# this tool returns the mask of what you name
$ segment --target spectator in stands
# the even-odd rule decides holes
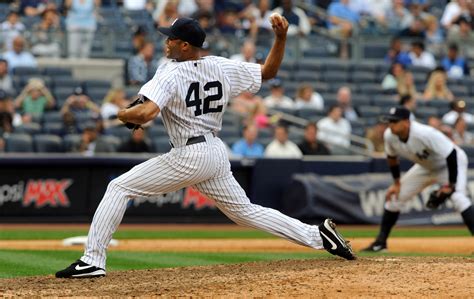
[[[63,106],[60,111],[63,115],[68,112],[73,113],[75,117],[77,114],[86,113],[90,114],[91,119],[97,119],[101,113],[100,109],[91,99],[84,91],[82,87],[76,87],[73,92],[66,100]]]
[[[101,107],[101,117],[104,122],[104,126],[107,130],[107,128],[122,124],[122,122],[118,120],[117,116],[118,110],[126,108],[129,104],[129,100],[127,99],[125,91],[121,88],[112,88],[107,94],[105,98]]]
[[[9,94],[3,90],[0,89],[0,111],[6,112],[10,114],[12,119],[12,123],[13,129],[17,127],[22,125],[22,124],[31,122],[31,115],[26,115],[26,114],[22,116],[16,109],[15,107],[15,103],[10,94]]]
[[[62,116],[63,126],[61,135],[72,134],[77,134],[81,131],[74,115],[71,111],[68,111],[62,114]]]
[[[139,53],[140,49],[142,49],[147,40],[147,33],[144,27],[142,26],[138,26],[134,31],[132,37],[132,43],[133,49],[132,53],[135,55]]]
[[[409,27],[412,19],[412,16],[409,10],[405,7],[404,0],[393,0],[392,9],[388,10],[385,17],[387,26],[390,32],[394,34],[398,34],[400,30],[402,30]]]
[[[434,57],[432,53],[425,51],[425,46],[423,42],[421,41],[413,41],[412,44],[411,50],[409,54],[410,59],[413,65],[415,66],[419,66],[424,67],[431,70],[435,68],[436,66],[436,62]]]
[[[442,123],[441,119],[439,117],[435,116],[431,115],[433,116],[429,116],[427,120],[427,125],[428,125],[439,130],[441,129]]]
[[[212,54],[212,51],[210,45],[207,41],[205,41],[202,46],[200,50],[200,56],[203,57],[208,56]],[[161,62],[160,62],[159,61],[158,65],[161,65]],[[160,60],[161,61],[162,61],[163,56]],[[169,59],[165,57],[164,57],[164,58]]]
[[[458,21],[458,26],[453,26],[449,29],[447,39],[447,44],[456,44],[466,56],[470,58],[474,58],[474,50],[472,46],[474,43],[474,34],[471,23],[466,17],[461,17]]]
[[[293,0],[281,0],[281,6],[277,7],[272,11],[279,13],[287,19],[289,23],[288,36],[305,36],[309,35],[311,30],[311,26],[308,18],[306,14],[303,10],[299,8],[294,5]]]
[[[138,55],[131,57],[128,62],[128,66],[129,83],[133,85],[141,85],[145,83],[151,79],[154,75],[156,71],[158,66],[158,62],[154,56],[154,52],[155,48],[154,44],[150,42],[146,42],[143,47],[140,51]]]
[[[158,6],[156,11],[155,12],[154,16],[155,22],[157,26],[168,27],[172,24],[173,21],[180,17],[179,13],[178,12],[178,7],[179,1],[177,0],[166,0],[168,1],[163,1],[165,2],[164,6]]]
[[[31,40],[32,46],[31,51],[35,56],[54,57],[58,58],[61,54],[61,44],[62,35],[59,16],[55,9],[46,9],[42,14],[42,18],[41,22],[34,25]]]
[[[293,100],[285,95],[281,80],[277,78],[269,80],[270,88],[270,95],[264,98],[264,103],[267,108],[273,108],[294,109],[294,104]]]
[[[338,106],[342,109],[342,116],[349,121],[354,121],[358,119],[360,115],[359,111],[354,107],[352,105],[352,94],[350,88],[346,86],[341,86],[343,87],[340,87],[337,93],[337,102]]]
[[[400,37],[419,38],[423,38],[423,40],[426,36],[427,27],[426,26],[424,20],[418,17],[414,18],[409,27],[401,31],[399,34]]]
[[[387,124],[383,122],[379,121],[374,126],[370,127],[366,130],[366,133],[365,138],[366,138],[372,143],[374,151],[375,156],[383,155],[384,153],[384,133],[387,127]]]
[[[459,50],[456,44],[449,45],[447,56],[442,59],[441,64],[446,71],[449,78],[460,78],[464,76],[469,76],[470,70],[466,58],[459,56]]]
[[[448,30],[455,26],[456,22],[462,17],[469,19],[471,18],[471,5],[469,0],[454,0],[449,3],[446,6],[440,21],[444,29]]]
[[[350,122],[343,117],[343,112],[340,106],[334,105],[329,108],[328,113],[326,117],[318,121],[317,124],[319,135],[319,139],[327,144],[330,148],[331,152],[337,151],[341,148],[350,148],[350,143],[351,127]]]
[[[358,24],[360,20],[360,16],[355,12],[350,9],[349,4],[349,0],[342,0],[338,2],[332,2],[329,6],[328,10],[329,22],[329,29],[332,35],[335,35],[342,38],[344,42],[341,43],[340,56],[342,58],[347,58],[349,55],[348,50],[347,39],[351,37],[353,33],[357,28]]]
[[[119,152],[138,153],[151,152],[151,147],[146,140],[146,131],[143,129],[138,129],[133,131],[129,139],[121,144],[119,146],[117,151]]]
[[[468,131],[467,130],[467,125],[465,119],[462,117],[458,117],[455,122],[453,126],[452,134],[452,138],[455,143],[460,146],[465,145],[470,145],[474,144],[474,135]]]
[[[17,11],[10,11],[5,21],[1,23],[0,27],[1,35],[4,41],[4,47],[6,51],[12,50],[13,45],[13,41],[15,37],[24,33],[25,29],[25,25],[20,21],[20,17]]]
[[[20,14],[25,16],[28,17],[34,17],[40,15],[45,9],[50,8],[56,8],[56,4],[52,1],[46,0],[21,0],[20,3]]]
[[[442,122],[445,124],[453,126],[456,120],[460,117],[464,119],[467,124],[474,124],[474,115],[470,113],[466,112],[466,102],[463,100],[455,100],[450,103],[450,106],[451,110],[445,114],[442,118]]]
[[[8,64],[7,60],[3,59],[0,59],[0,89],[11,95],[14,94],[15,91],[14,91],[12,79],[8,72]]]
[[[392,64],[396,63],[400,63],[404,66],[410,65],[411,64],[411,60],[408,52],[402,50],[402,44],[400,38],[396,37],[391,40],[391,42],[390,47],[387,54],[385,58],[385,62]]]
[[[275,128],[274,133],[274,139],[266,148],[264,153],[264,157],[269,158],[284,158],[288,159],[295,158],[301,158],[303,155],[297,145],[288,139],[288,127],[284,125],[280,124]]]
[[[264,149],[263,145],[257,142],[258,134],[258,129],[256,125],[250,124],[244,127],[243,132],[243,138],[234,143],[232,147],[232,153],[239,157],[258,158],[263,157]]]
[[[11,71],[18,67],[28,67],[37,68],[37,62],[33,55],[29,52],[25,50],[25,39],[21,36],[16,36],[13,41],[13,50],[4,53],[3,58],[8,61],[9,70]]]
[[[217,25],[220,33],[224,35],[229,35],[234,36],[238,34],[240,35],[244,33],[240,30],[242,30],[242,26],[237,9],[237,8],[232,5],[227,7],[226,7],[218,21]]]
[[[409,94],[404,94],[406,95],[401,95],[400,98],[399,105],[402,106],[403,106],[411,112],[410,115],[410,120],[415,120],[415,116],[414,113],[416,110],[416,98]]]
[[[230,59],[242,62],[247,62],[256,63],[255,52],[256,54],[256,48],[254,42],[250,40],[246,40],[243,44],[242,46],[239,54],[235,54],[230,57]]]
[[[454,96],[447,86],[446,80],[447,80],[445,71],[436,70],[431,73],[423,95],[423,98],[428,101],[430,100],[437,99],[452,101],[454,100]]]
[[[269,18],[272,13],[270,9],[270,1],[268,0],[259,0],[257,6],[257,13],[255,16],[256,20],[255,21],[258,29],[258,33],[263,34],[267,34],[271,33],[272,29],[271,22],[270,24]]]
[[[324,101],[322,97],[319,93],[315,92],[311,84],[307,83],[302,83],[298,88],[296,93],[295,104],[295,109],[311,108],[309,109],[324,110]]]
[[[391,92],[399,94],[403,94],[402,91],[406,86],[406,76],[407,72],[402,64],[397,62],[392,64],[388,74],[386,74],[382,82],[382,87],[385,92]]]
[[[96,124],[91,122],[86,124],[81,137],[81,142],[78,148],[73,150],[79,152],[86,156],[92,156],[96,153],[105,152],[112,152],[113,150],[111,145],[106,142],[103,138],[101,138],[100,132],[97,127]]]
[[[13,118],[14,116],[11,110],[12,105],[9,105],[9,102],[11,102],[10,98],[6,92],[0,89],[0,152],[1,150],[1,140],[3,134],[6,133],[11,133],[14,131]]]
[[[317,128],[316,124],[311,122],[305,126],[304,137],[300,144],[297,144],[303,155],[330,155],[330,151],[322,142],[318,141],[317,134]]]
[[[87,58],[89,57],[95,32],[97,28],[96,11],[100,6],[101,0],[65,0],[65,6],[68,10],[66,21],[66,25],[68,40],[68,53],[70,58]]]
[[[231,102],[231,106],[232,110],[240,114],[244,115],[248,115],[253,111],[255,106],[258,104],[263,102],[262,98],[260,96],[253,94],[249,92],[242,92],[241,94],[234,98],[233,98]]]
[[[154,1],[152,0],[123,0],[123,6],[125,10],[146,10],[150,12],[153,11],[154,7]]]
[[[55,100],[48,88],[44,84],[43,80],[36,78],[31,78],[20,94],[15,100],[15,107],[21,109],[23,114],[29,115],[33,117],[41,117],[46,109],[52,109],[55,104]]]

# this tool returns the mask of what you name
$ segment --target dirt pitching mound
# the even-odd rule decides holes
[[[73,280],[65,279],[57,279],[51,276],[0,280],[0,297],[19,296],[23,297],[40,296],[56,297],[91,296],[104,296],[111,297],[136,296],[143,297],[156,296],[243,297],[260,297],[264,296],[279,297],[410,297],[471,297],[474,292],[474,259],[466,258],[404,257],[380,257],[378,258],[362,258],[356,261],[346,261],[338,258],[321,260],[293,260],[182,268],[115,272],[110,272],[106,278]]]

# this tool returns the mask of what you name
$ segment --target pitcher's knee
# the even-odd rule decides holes
[[[451,195],[451,199],[454,205],[454,209],[459,212],[462,212],[468,208],[472,205],[471,200],[464,194],[460,192],[455,192]]]

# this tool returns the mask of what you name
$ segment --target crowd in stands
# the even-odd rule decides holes
[[[474,138],[470,131],[474,126],[472,111],[474,91],[469,62],[474,58],[474,1],[467,0],[439,1],[415,0],[305,0],[261,0],[229,1],[207,0],[40,0],[36,1],[18,0],[10,4],[0,4],[1,25],[0,92],[0,151],[12,151],[7,145],[8,134],[26,133],[31,135],[32,151],[39,151],[40,135],[57,135],[61,143],[55,149],[59,151],[75,151],[90,155],[100,152],[165,152],[169,147],[160,119],[130,134],[116,118],[117,111],[127,106],[134,94],[127,89],[133,86],[135,91],[152,77],[159,65],[168,62],[163,53],[163,39],[155,30],[156,26],[169,26],[177,17],[186,16],[196,18],[209,34],[201,55],[223,55],[235,60],[260,63],[264,61],[269,45],[265,43],[271,32],[268,16],[273,12],[280,12],[290,22],[289,35],[300,40],[303,48],[317,46],[303,42],[323,33],[337,41],[338,51],[333,60],[329,61],[302,53],[298,59],[284,64],[276,78],[264,84],[258,94],[243,93],[231,101],[220,135],[228,144],[233,155],[241,157],[274,157],[299,158],[305,155],[350,154],[355,135],[369,140],[376,153],[383,153],[383,133],[387,125],[377,120],[388,106],[403,105],[413,112],[412,118],[436,126],[460,145],[474,145]],[[126,50],[125,87],[118,88],[106,83],[77,81],[66,70],[61,77],[38,66],[37,57],[84,59],[92,56],[98,36],[104,37],[101,32],[111,28],[125,35],[114,41]],[[383,59],[361,61],[349,60],[352,38],[359,36],[390,36]],[[298,128],[286,120],[287,115],[305,120],[307,125],[300,123]],[[231,47],[224,35],[235,36],[239,47]]]

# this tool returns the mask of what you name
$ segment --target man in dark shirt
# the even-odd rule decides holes
[[[136,153],[143,152],[151,152],[150,147],[145,140],[145,131],[142,129],[136,129],[138,130],[134,130],[132,135],[130,139],[121,144],[118,149],[118,152],[132,152]]]
[[[317,140],[317,127],[315,123],[308,123],[305,128],[304,138],[298,146],[303,154],[304,155],[330,155],[328,148]]]

